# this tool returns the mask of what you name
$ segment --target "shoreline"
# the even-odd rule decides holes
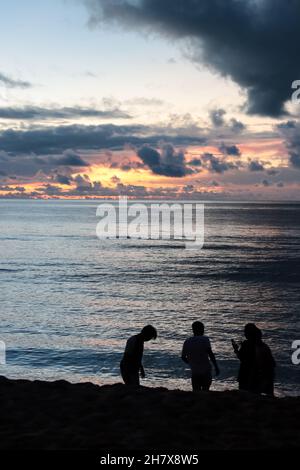
[[[103,451],[141,451],[146,449],[165,450],[231,450],[254,449],[295,449],[300,447],[300,397],[268,398],[237,391],[216,391],[196,393],[178,390],[169,390],[165,388],[129,388],[120,383],[100,386],[88,382],[75,384],[62,380],[51,382],[20,380],[11,380],[0,375],[0,397],[1,409],[0,432],[0,449],[62,450],[81,449]]]

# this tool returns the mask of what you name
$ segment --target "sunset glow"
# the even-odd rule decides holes
[[[36,2],[29,2],[28,8],[18,5],[18,15],[24,19],[23,41],[17,46],[9,28],[13,21],[16,0],[5,7],[6,22],[1,25],[2,40],[8,43],[2,57],[0,75],[0,198],[67,198],[116,197],[121,194],[139,198],[191,197],[208,199],[215,196],[227,199],[255,199],[296,200],[300,198],[297,132],[299,127],[296,118],[299,109],[287,99],[284,104],[285,113],[261,108],[255,101],[255,113],[246,109],[249,102],[249,90],[241,86],[233,71],[226,79],[219,72],[218,67],[208,67],[199,59],[187,60],[197,52],[197,47],[183,52],[179,42],[168,40],[159,34],[149,40],[138,31],[122,29],[123,18],[114,18],[122,26],[109,29],[105,23],[96,20],[93,29],[87,25],[94,12],[83,2],[75,2],[69,5],[57,0],[46,7],[47,15],[42,17],[38,31],[33,28],[31,18],[35,15]],[[64,15],[68,16],[68,41],[65,40]],[[12,56],[16,58],[15,66],[10,60]],[[31,45],[36,44],[33,55]]]

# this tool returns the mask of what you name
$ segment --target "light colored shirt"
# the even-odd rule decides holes
[[[203,335],[204,336],[194,336],[187,339],[184,343],[182,352],[182,356],[186,358],[191,369],[193,375],[199,375],[206,374],[211,372],[211,364],[209,358],[209,352],[211,349],[210,341],[208,337]]]

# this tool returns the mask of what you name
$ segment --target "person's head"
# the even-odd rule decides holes
[[[199,321],[194,321],[192,325],[192,329],[195,336],[202,336],[204,333],[204,325],[203,323]]]
[[[244,332],[246,339],[252,341],[261,341],[262,337],[262,333],[260,329],[253,323],[250,323],[246,324]]]
[[[157,338],[157,331],[152,325],[148,325],[144,327],[141,332],[141,335],[144,341],[149,341]]]

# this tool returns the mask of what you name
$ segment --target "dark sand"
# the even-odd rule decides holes
[[[300,397],[296,398],[270,399],[232,391],[224,392],[196,393],[163,389],[140,388],[131,390],[120,384],[100,387],[89,383],[81,384],[71,384],[64,381],[48,382],[36,381],[10,380],[0,377],[0,449],[92,449],[100,451],[116,450],[162,450],[249,449],[257,448],[261,449],[300,448]]]

